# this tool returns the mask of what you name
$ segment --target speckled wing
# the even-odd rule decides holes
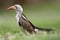
[[[24,14],[22,14],[21,18],[19,20],[19,24],[22,28],[30,33],[34,32],[34,30],[33,26],[29,20],[28,20]]]

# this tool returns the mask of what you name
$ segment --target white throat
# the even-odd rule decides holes
[[[15,5],[16,7],[16,14],[17,12],[16,17],[17,23],[21,17],[23,12],[23,8],[19,5]]]

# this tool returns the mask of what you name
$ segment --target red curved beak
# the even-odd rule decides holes
[[[12,6],[8,7],[8,10],[15,10],[17,8],[15,6]]]

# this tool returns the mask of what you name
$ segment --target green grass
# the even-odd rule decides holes
[[[10,35],[11,38],[12,36],[12,39],[10,40],[60,40],[60,33],[57,32],[60,31],[60,7],[58,6],[41,6],[37,8],[35,7],[36,8],[32,7],[24,7],[24,13],[31,22],[35,25],[39,27],[46,28],[50,28],[56,30],[56,33],[47,33],[46,35],[44,34],[39,34],[41,33],[36,34],[26,35],[22,32],[18,26],[17,27],[15,16],[16,15],[15,11],[14,11],[0,10],[0,37],[1,35],[0,39],[2,39],[9,40],[8,36]],[[17,36],[15,37],[13,38],[13,36]]]

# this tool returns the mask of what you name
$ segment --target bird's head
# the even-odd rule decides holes
[[[8,10],[13,10],[20,11],[22,13],[23,12],[23,8],[21,7],[22,6],[17,4],[9,7],[8,6]]]

